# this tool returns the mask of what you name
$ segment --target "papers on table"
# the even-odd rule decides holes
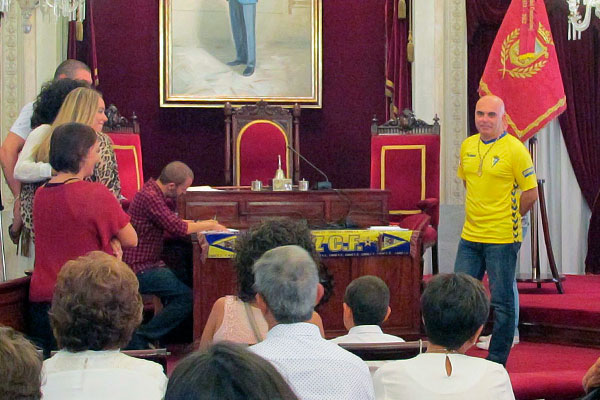
[[[196,186],[190,187],[186,190],[189,191],[195,192],[208,191],[222,191],[219,189],[217,189],[207,185],[203,186]]]
[[[372,226],[368,228],[368,230],[381,231],[408,231],[408,229],[400,227],[396,225],[391,225],[389,226]]]

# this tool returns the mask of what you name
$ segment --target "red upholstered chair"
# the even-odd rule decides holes
[[[127,207],[129,203],[140,189],[144,183],[142,164],[142,156],[139,124],[135,112],[130,121],[121,116],[115,106],[111,105],[107,110],[107,115],[109,119],[104,125],[103,130],[112,140],[119,171],[119,176],[121,183],[122,195],[128,200],[124,202],[124,207]]]
[[[440,147],[440,127],[436,116],[433,126],[413,118],[411,113],[412,118],[392,120],[378,127],[376,118],[374,118],[371,130],[372,134],[371,145],[371,188],[387,189],[391,192],[388,204],[390,222],[412,230],[422,231],[424,247],[432,247],[432,265],[433,273],[437,273],[439,269],[437,241],[437,230],[439,222]]]
[[[288,178],[292,178],[293,182],[297,183],[299,179],[299,157],[288,149],[287,145],[298,151],[299,145],[299,121],[300,107],[296,104],[292,112],[279,106],[271,106],[262,100],[254,105],[250,105],[234,108],[227,102],[225,106],[226,141],[225,156],[225,180],[227,185],[245,186],[250,185],[253,180],[261,180],[267,186],[273,177],[278,166],[278,156],[281,156],[282,169]]]

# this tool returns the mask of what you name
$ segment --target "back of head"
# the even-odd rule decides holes
[[[383,280],[375,276],[366,275],[353,280],[346,289],[344,301],[351,309],[355,325],[380,325],[385,319],[389,305],[390,294],[389,289]]]
[[[28,341],[24,336],[11,328],[0,326],[0,399],[31,400],[36,400],[41,398],[41,377],[42,361],[41,356],[36,350],[33,344]]]
[[[52,124],[54,121],[67,95],[76,88],[89,86],[86,82],[69,79],[62,79],[60,80],[55,80],[44,83],[39,93],[33,106],[33,114],[31,120],[31,126],[33,129],[43,124]]]
[[[244,301],[251,301],[255,298],[253,264],[267,251],[280,246],[289,245],[296,245],[301,247],[311,254],[315,264],[320,265],[319,256],[315,248],[310,231],[306,221],[287,218],[271,218],[263,221],[259,224],[251,227],[247,232],[239,235],[236,240],[234,265],[237,271],[238,297]]]
[[[461,273],[455,274],[441,274],[434,277],[428,282],[421,298],[421,309],[427,335],[431,342],[444,347],[449,350],[457,350],[471,338],[475,335],[478,329],[487,321],[490,303],[483,284],[471,276]]]
[[[69,79],[76,79],[79,71],[83,70],[91,74],[90,68],[84,63],[80,61],[73,59],[67,59],[60,64],[56,69],[53,79],[58,80],[63,76]]]
[[[94,251],[83,257],[67,262],[59,273],[50,311],[50,320],[59,348],[64,348],[72,352],[91,350],[117,349],[128,343],[134,331],[141,322],[143,305],[138,291],[139,285],[136,276],[128,266],[114,257],[99,251]]]
[[[100,93],[95,90],[85,87],[80,87],[71,91],[66,97],[61,106],[57,115],[52,124],[53,129],[66,123],[75,122],[91,126],[93,125],[94,119],[98,111],[98,105],[101,97]],[[39,162],[49,162],[50,135],[48,135],[35,151],[35,159]]]
[[[296,396],[282,377],[270,363],[240,345],[222,342],[214,345],[206,351],[193,353],[178,363],[169,380],[166,393],[165,400],[193,400],[208,399],[231,400],[260,400],[264,399],[279,400],[297,400]]]
[[[67,172],[78,173],[80,169],[81,163],[85,158],[90,148],[93,147],[97,140],[96,132],[90,126],[79,123],[66,123],[55,128],[51,136],[50,143],[50,148],[49,161],[53,169],[60,172]]]
[[[311,318],[317,294],[318,276],[317,268],[309,253],[300,247],[293,245],[278,247],[268,251],[254,264],[255,286],[257,291],[264,299],[277,322],[286,324],[306,321]]]
[[[193,171],[184,163],[179,161],[173,161],[163,168],[160,175],[158,179],[162,184],[166,184],[173,183],[178,186],[185,183],[190,177],[193,181],[194,175]]]

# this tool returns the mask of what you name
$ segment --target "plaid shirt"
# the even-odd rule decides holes
[[[129,265],[136,274],[155,267],[164,266],[164,262],[160,259],[163,247],[163,239],[165,232],[176,237],[187,235],[188,224],[175,213],[176,202],[172,202],[163,193],[154,179],[149,179],[142,188],[135,196],[128,211],[131,217],[131,223],[138,234],[138,246],[134,248],[124,248],[123,253],[123,261]]]

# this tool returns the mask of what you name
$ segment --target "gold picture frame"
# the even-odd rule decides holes
[[[225,102],[236,104],[256,102],[260,100],[284,106],[298,103],[305,108],[321,108],[322,88],[322,0],[161,0],[159,16],[160,76],[160,107],[222,107]]]

